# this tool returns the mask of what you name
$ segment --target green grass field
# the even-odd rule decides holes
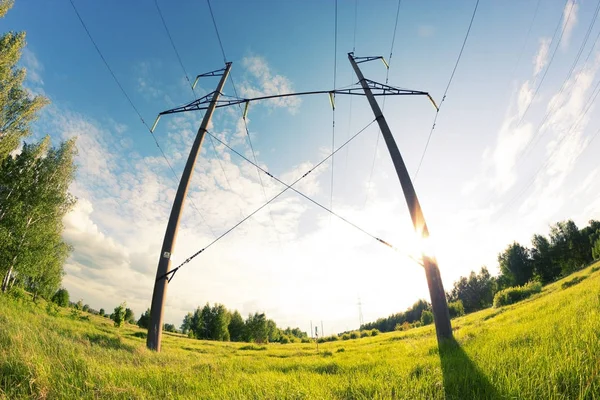
[[[456,341],[438,350],[432,326],[360,339],[320,344],[318,354],[314,344],[271,344],[266,346],[193,340],[177,335],[165,334],[162,354],[146,351],[143,331],[134,326],[114,328],[111,320],[91,315],[89,321],[71,318],[67,309],[57,316],[49,316],[44,305],[0,295],[0,399],[32,398],[121,398],[125,399],[178,398],[201,399],[380,399],[384,398],[429,399],[600,399],[600,270],[593,271],[593,266],[544,288],[543,292],[523,302],[499,309],[489,309],[453,320]],[[561,285],[575,276],[586,277],[573,286]]]

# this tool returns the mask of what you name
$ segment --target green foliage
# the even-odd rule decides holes
[[[498,261],[501,273],[506,279],[506,283],[512,286],[523,285],[532,279],[533,275],[533,265],[529,254],[529,250],[516,242],[514,242],[506,248],[504,252],[498,255]]]
[[[595,241],[592,248],[592,255],[594,260],[600,260],[600,238],[599,238],[595,240]]]
[[[342,339],[343,340],[347,340],[351,339],[351,337],[349,333],[344,333],[344,335],[343,333],[341,337]]]
[[[587,276],[577,276],[565,281],[561,284],[561,288],[564,289],[568,288],[577,284],[587,278]]]
[[[60,310],[58,305],[52,302],[47,302],[46,305],[46,310],[47,314],[52,316],[56,316],[58,315]]]
[[[25,32],[7,32],[0,39],[0,162],[7,158],[11,152],[18,148],[22,139],[31,134],[30,125],[35,120],[40,109],[48,103],[47,99],[42,96],[32,96],[23,85],[26,75],[26,70],[17,66],[25,44]],[[13,3],[2,1],[0,5],[0,16],[4,15]]]
[[[125,321],[126,309],[126,303],[124,302],[119,305],[119,306],[115,307],[113,314],[112,313],[111,318],[114,322],[114,326],[117,327],[121,327]]]
[[[493,303],[493,299],[496,288],[496,282],[489,272],[486,267],[482,267],[478,274],[472,271],[469,277],[461,277],[455,282],[452,291],[447,295],[449,302],[455,302],[460,301],[464,309],[463,313],[465,312],[469,313],[490,307]]]
[[[79,310],[80,311],[84,310],[83,309],[83,303],[82,299],[79,299],[75,305],[75,309]]]
[[[83,311],[85,312],[89,312],[90,308],[88,304],[84,304],[82,308]]]
[[[360,338],[360,332],[355,331],[351,331],[353,332],[350,332],[350,339],[356,339]]]
[[[55,303],[61,307],[68,307],[70,302],[69,297],[69,292],[64,288],[60,288],[62,289],[57,290],[55,294],[53,295],[52,300]]]
[[[364,331],[360,331],[360,336],[361,338],[365,337],[369,337],[370,336],[370,332],[372,331],[369,330],[362,330]]]
[[[99,316],[104,317],[105,315],[105,310],[102,308],[100,308],[99,313],[98,312]]]
[[[419,320],[423,311],[431,309],[431,305],[426,300],[420,299],[404,312],[391,315],[386,318],[380,318],[374,322],[363,324],[360,329],[376,329],[382,332],[387,332],[394,331],[399,324],[401,327],[404,322],[412,323]]]
[[[228,329],[230,336],[230,340],[236,342],[240,342],[244,340],[245,335],[244,331],[245,327],[244,321],[240,313],[236,309],[231,315],[229,324]]]
[[[536,293],[540,293],[542,289],[542,284],[539,282],[530,282],[522,286],[517,286],[504,289],[500,291],[495,295],[494,302],[494,307],[499,307],[508,305],[513,304],[527,298]]]
[[[149,328],[150,320],[150,311],[152,311],[148,308],[140,317],[141,318],[137,321],[137,325],[141,328],[143,329],[147,329]],[[184,333],[187,333],[187,329],[186,332]]]
[[[125,322],[129,323],[130,324],[136,324],[134,312],[130,308],[126,308],[125,310],[125,314],[124,318]]]
[[[177,330],[174,324],[165,323],[163,326],[163,330],[167,332],[176,333],[177,333]]]
[[[463,304],[461,300],[457,300],[453,302],[448,302],[448,304],[449,314],[451,318],[455,318],[461,316],[465,314],[465,310]]]
[[[423,310],[420,320],[422,325],[424,326],[433,323],[433,314],[432,312],[427,310]]]
[[[380,331],[376,329],[372,329],[370,333],[372,337],[373,336],[378,336],[376,335],[380,334]]]

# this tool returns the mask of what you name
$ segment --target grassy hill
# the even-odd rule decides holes
[[[259,398],[276,399],[378,399],[382,398],[431,399],[511,398],[526,399],[600,399],[600,263],[544,288],[543,292],[518,304],[498,309],[489,309],[453,320],[456,341],[448,344],[438,351],[432,326],[360,339],[320,344],[318,354],[314,344],[272,344],[264,346],[192,340],[178,335],[165,334],[162,354],[146,351],[143,331],[133,326],[114,328],[110,320],[92,315],[74,320],[65,309],[58,315],[49,315],[44,306],[0,295],[0,398],[116,398],[131,399],[170,398],[215,399]],[[578,276],[586,278],[570,287],[562,284]]]

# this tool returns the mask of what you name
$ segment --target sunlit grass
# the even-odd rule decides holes
[[[494,398],[557,399],[600,398],[600,271],[591,272],[591,267],[544,288],[541,293],[519,303],[498,309],[489,309],[453,320],[456,343],[448,343],[439,352],[432,326],[352,340],[321,343],[317,354],[315,344],[270,344],[265,346],[192,340],[177,334],[164,334],[163,352],[157,354],[146,350],[143,331],[134,326],[114,328],[111,320],[91,315],[89,321],[72,319],[66,309],[57,316],[47,315],[44,306],[0,296],[0,398],[140,398],[233,399],[237,398],[350,399],[403,398],[449,399]],[[588,277],[563,289],[562,283],[577,276]]]

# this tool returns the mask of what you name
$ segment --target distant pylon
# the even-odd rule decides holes
[[[358,301],[357,306],[358,304],[359,318],[359,330],[362,330],[362,326],[364,325],[364,321],[362,311],[362,304],[360,298],[361,297],[358,297]]]

